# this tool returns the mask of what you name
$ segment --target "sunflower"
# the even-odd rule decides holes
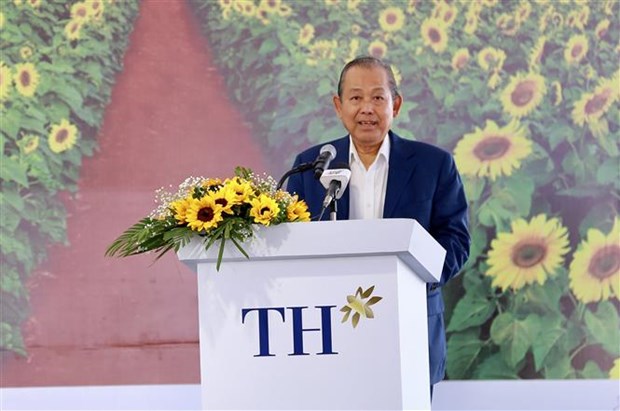
[[[609,372],[609,378],[612,379],[620,379],[620,358],[616,358],[618,359],[615,359],[612,367]]]
[[[69,122],[67,119],[62,119],[60,123],[52,125],[50,133],[48,137],[48,143],[52,152],[57,153],[63,152],[73,147],[77,140],[77,127]]]
[[[328,6],[335,6],[339,4],[339,0],[324,0],[325,5]]]
[[[230,190],[236,194],[234,200],[235,204],[242,204],[248,201],[249,197],[253,194],[253,190],[251,184],[248,182],[243,182],[238,178],[234,178],[230,180],[227,180],[226,184],[228,185]]]
[[[221,10],[229,10],[232,8],[233,4],[233,0],[218,0],[218,4],[219,4]]]
[[[588,51],[589,47],[588,40],[585,35],[575,35],[570,38],[564,51],[564,58],[568,64],[575,64],[580,62],[586,55]]]
[[[262,194],[258,197],[253,199],[251,202],[250,216],[254,218],[254,222],[269,226],[271,222],[277,218],[280,212],[280,208],[275,200],[264,194]]]
[[[260,6],[256,9],[255,16],[263,25],[268,25],[271,23],[268,17],[269,13],[266,9],[261,6]]]
[[[83,20],[78,20],[74,19],[69,21],[66,25],[64,29],[65,36],[70,40],[76,40],[80,38],[80,32],[83,25]]]
[[[350,51],[349,53],[348,60],[346,61],[350,61],[354,59],[357,55],[359,48],[360,43],[359,39],[355,38],[351,40],[349,46]]]
[[[361,0],[347,0],[347,8],[349,11],[353,11],[357,10],[359,5],[361,2]]]
[[[421,0],[408,0],[407,6],[406,10],[408,14],[411,14],[416,13],[417,6],[420,2],[421,4]]]
[[[551,86],[553,90],[553,97],[554,95],[553,105],[556,106],[560,105],[563,99],[562,88],[562,84],[558,81],[554,81],[551,85]]]
[[[454,54],[452,58],[451,65],[454,71],[459,71],[465,67],[468,63],[470,59],[470,54],[468,48],[459,48]]]
[[[447,26],[442,20],[435,18],[426,18],[421,26],[421,34],[425,45],[429,46],[437,53],[443,52],[446,48],[448,43]]]
[[[240,13],[245,16],[248,17],[252,17],[256,16],[256,14],[257,8],[253,1],[254,0],[237,0],[241,5],[241,9]]]
[[[466,20],[465,24],[464,29],[463,29],[466,34],[472,35],[476,32],[478,25],[479,21],[479,17],[477,13],[469,12],[466,15]]]
[[[287,17],[291,15],[292,15],[292,9],[289,5],[283,4],[282,4],[279,9],[278,12],[279,15],[283,17]]]
[[[80,3],[75,3],[71,8],[70,14],[72,20],[87,20],[89,19],[91,15],[91,11],[89,7],[83,2],[78,2]]]
[[[221,212],[221,208],[215,201],[213,197],[209,195],[206,195],[199,199],[191,199],[189,207],[186,212],[186,219],[189,228],[195,231],[209,230],[209,229],[217,227],[218,223],[222,221],[223,217]]]
[[[10,92],[10,88],[12,81],[12,76],[11,69],[4,64],[4,62],[0,61],[0,101],[4,100],[8,96]]]
[[[23,60],[27,60],[31,58],[33,54],[33,51],[31,47],[29,46],[25,46],[20,48],[20,56]]]
[[[457,8],[453,5],[450,5],[446,4],[446,8],[445,6],[442,10],[441,16],[440,14],[439,18],[448,26],[449,26],[453,24],[457,16],[458,12]]]
[[[192,196],[187,196],[189,197],[179,199],[175,201],[170,204],[170,209],[171,209],[176,220],[178,224],[183,224],[187,223],[187,213],[189,208],[192,203]]]
[[[580,99],[575,104],[572,113],[572,117],[575,124],[582,126],[586,123],[590,123],[598,120],[611,106],[618,98],[618,91],[619,83],[613,79],[602,79],[593,93],[584,93]]]
[[[374,40],[376,41],[371,42],[368,47],[368,52],[370,55],[380,59],[384,58],[387,53],[387,45],[383,42],[379,40]]]
[[[608,19],[604,19],[598,23],[595,29],[595,33],[598,38],[601,39],[607,34],[610,25],[610,21]]]
[[[39,137],[35,135],[26,135],[20,140],[19,145],[23,152],[23,153],[27,155],[33,152],[38,148],[39,144]]]
[[[488,80],[487,85],[491,90],[495,90],[501,81],[501,78],[499,74],[499,70],[494,70]]]
[[[102,0],[85,0],[87,6],[89,10],[89,15],[96,18],[100,17],[103,13],[105,6]]]
[[[521,1],[515,12],[515,18],[519,24],[520,24],[526,21],[529,17],[531,13],[532,9],[532,7],[529,1]]]
[[[493,279],[491,284],[495,287],[499,287],[504,291],[508,289],[518,290],[529,284],[537,283],[541,285],[562,265],[565,255],[569,250],[568,231],[556,218],[547,219],[547,215],[541,214],[534,217],[529,223],[523,219],[512,221],[510,233],[502,232],[492,241],[487,261],[489,267],[485,274]]]
[[[546,43],[546,36],[541,36],[537,41],[531,51],[529,61],[529,65],[530,69],[537,67],[541,64],[544,56],[545,47]]]
[[[483,70],[488,71],[492,69],[496,70],[500,70],[503,66],[506,56],[505,51],[491,47],[486,47],[478,53],[477,60],[479,65]]]
[[[313,25],[309,24],[305,24],[300,30],[299,32],[298,39],[298,44],[303,45],[308,45],[313,38],[314,38],[315,30]]]
[[[569,268],[569,285],[573,293],[581,302],[586,303],[596,302],[620,297],[620,218],[616,217],[612,229],[607,236],[597,229],[589,229],[585,239],[579,244]]]
[[[268,13],[277,13],[279,10],[282,4],[282,0],[261,0],[260,4],[259,5],[259,9],[263,9],[264,10]]]
[[[394,65],[390,65],[392,71],[396,82],[397,86],[400,86],[402,79],[402,75],[399,69]]]
[[[509,84],[504,90],[501,97],[504,111],[515,118],[520,118],[528,114],[540,104],[546,92],[546,89],[544,77],[539,74],[530,72],[526,74],[520,73],[512,77]]]
[[[40,7],[42,0],[27,0],[28,3],[31,7],[36,8]]]
[[[214,201],[221,207],[221,212],[228,214],[234,214],[233,206],[237,204],[237,193],[229,186],[225,186],[213,194]]]
[[[27,97],[32,97],[35,92],[40,80],[40,76],[35,67],[32,63],[22,63],[15,66],[15,71],[14,80],[16,84],[16,87],[19,93]]]
[[[520,168],[522,160],[532,152],[532,142],[526,138],[524,128],[514,120],[506,126],[500,128],[496,123],[488,119],[484,129],[476,128],[474,132],[466,134],[457,144],[454,150],[455,159],[462,174],[480,177],[490,177],[493,182],[498,176],[511,175],[513,170]]]
[[[388,7],[380,12],[378,21],[381,28],[386,32],[394,32],[400,30],[403,26],[405,22],[405,14],[400,8],[396,7]]]
[[[294,201],[287,207],[287,215],[288,221],[293,222],[297,221],[302,222],[306,222],[310,221],[310,214],[308,210],[307,204],[302,200],[298,200],[295,195]]]

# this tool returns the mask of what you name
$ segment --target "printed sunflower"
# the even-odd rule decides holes
[[[520,73],[512,77],[509,83],[502,93],[501,100],[504,111],[513,117],[518,119],[527,115],[533,111],[541,103],[546,91],[545,80],[543,76],[536,73],[531,72],[529,73]]]

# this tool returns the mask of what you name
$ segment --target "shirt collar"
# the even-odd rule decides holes
[[[390,140],[388,135],[386,135],[381,145],[374,163],[380,158],[383,157],[387,166],[389,164],[390,144]],[[356,162],[360,163],[361,161],[358,154],[352,139],[349,134],[349,148],[350,146],[349,158],[351,163]]]

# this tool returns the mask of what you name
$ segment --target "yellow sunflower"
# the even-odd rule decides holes
[[[287,17],[291,15],[292,15],[293,10],[292,9],[289,5],[283,4],[282,4],[279,9],[277,14],[283,17]]]
[[[575,124],[582,126],[586,123],[591,123],[596,121],[601,118],[618,98],[618,90],[619,85],[616,76],[612,79],[602,79],[593,93],[584,93],[580,99],[575,104],[572,113],[572,118]]]
[[[386,32],[394,32],[400,30],[403,26],[405,22],[405,14],[400,8],[396,7],[388,7],[380,12],[378,21],[381,28]]]
[[[233,206],[237,204],[237,193],[229,186],[224,186],[212,195],[216,203],[216,204],[220,205],[222,212],[228,214],[234,214]]]
[[[241,14],[247,17],[254,17],[256,16],[257,8],[253,0],[236,0],[241,2]]]
[[[391,68],[397,85],[399,87],[402,80],[402,75],[399,69],[394,65],[390,65]]]
[[[612,367],[609,372],[609,378],[612,379],[620,379],[620,358],[616,358],[618,359],[615,359]]]
[[[20,140],[19,144],[21,149],[22,149],[23,153],[27,155],[33,152],[38,148],[39,144],[39,137],[35,135],[26,135]]]
[[[531,3],[528,1],[521,1],[516,11],[515,12],[515,18],[519,24],[520,24],[526,21],[529,17],[531,13],[532,9]]]
[[[520,73],[512,77],[508,85],[502,93],[501,98],[504,111],[515,118],[520,118],[528,114],[540,104],[546,92],[545,80],[543,76],[539,74],[530,72],[525,74]]]
[[[192,197],[188,195],[188,197],[177,200],[171,203],[170,206],[171,209],[175,218],[179,224],[183,224],[187,223],[187,212],[189,208],[192,203]]]
[[[468,12],[466,15],[465,25],[463,29],[466,34],[472,35],[476,32],[478,25],[479,21],[479,17],[477,13]]]
[[[529,223],[523,219],[512,221],[510,233],[502,232],[492,241],[487,261],[489,268],[485,274],[493,278],[492,285],[501,288],[503,292],[508,289],[518,290],[529,284],[537,283],[541,285],[563,264],[564,256],[569,250],[568,231],[556,218],[547,219],[547,215],[541,214],[531,219]]]
[[[260,6],[256,9],[255,16],[263,25],[269,25],[271,22],[268,17],[270,13],[264,8]]]
[[[537,41],[533,48],[532,48],[529,60],[529,65],[530,69],[537,68],[542,62],[544,55],[545,48],[546,42],[546,36],[541,36]]]
[[[584,303],[596,302],[620,297],[620,219],[616,216],[612,230],[607,236],[597,229],[589,229],[585,239],[579,244],[569,268],[569,285],[576,298]]]
[[[300,30],[299,32],[298,39],[298,44],[303,45],[308,45],[313,38],[314,38],[315,30],[313,25],[309,24],[305,24]]]
[[[83,25],[83,20],[81,20],[71,19],[66,25],[64,29],[65,36],[70,40],[76,40],[80,38],[80,32]]]
[[[514,170],[520,168],[522,160],[532,152],[532,142],[525,137],[525,129],[514,120],[506,126],[500,128],[496,123],[488,119],[484,129],[476,128],[474,132],[466,134],[457,144],[454,150],[455,161],[461,174],[482,177],[490,177],[492,181],[501,176],[510,176]]]
[[[375,40],[370,43],[368,47],[368,52],[370,55],[375,57],[381,59],[385,57],[387,53],[387,45],[383,42],[379,40]]]
[[[503,66],[506,56],[505,51],[491,47],[486,47],[478,53],[477,60],[479,65],[482,69],[486,71],[493,70],[500,70]]]
[[[67,119],[62,119],[59,124],[52,125],[50,133],[48,137],[48,144],[52,152],[57,153],[63,152],[73,147],[77,140],[77,127],[69,122]]]
[[[608,19],[604,19],[598,23],[595,29],[595,33],[598,38],[601,39],[607,34],[610,25],[610,21]]]
[[[570,38],[564,51],[564,58],[568,64],[575,64],[580,62],[586,55],[588,51],[589,47],[588,38],[584,35],[575,35]]]
[[[495,90],[500,83],[501,81],[501,77],[498,70],[494,70],[488,80],[487,85],[490,89]]]
[[[421,33],[424,44],[431,47],[435,53],[442,53],[446,48],[448,43],[447,26],[442,20],[435,18],[426,18],[421,26]]]
[[[306,222],[310,221],[310,214],[308,210],[307,204],[302,200],[297,200],[296,196],[294,202],[290,204],[287,208],[287,215],[288,221],[293,222],[297,221],[302,222]]]
[[[31,58],[33,54],[33,52],[32,48],[28,46],[25,46],[20,48],[20,56],[23,60],[27,60]]]
[[[459,71],[465,67],[468,63],[470,59],[470,54],[468,48],[459,48],[454,54],[452,58],[451,65],[454,71]]]
[[[259,9],[263,9],[264,10],[268,13],[277,13],[279,10],[282,4],[282,0],[261,0],[260,4],[259,5]]]
[[[446,7],[442,9],[442,13],[439,17],[445,24],[449,26],[453,24],[456,18],[458,13],[458,9],[453,5],[450,5],[446,4]]]
[[[209,195],[205,195],[200,199],[191,199],[189,207],[186,212],[186,219],[189,228],[195,231],[209,230],[216,227],[219,222],[223,221],[223,217],[221,212],[221,208],[215,201],[213,197]]]
[[[6,99],[10,92],[10,87],[12,83],[12,76],[11,69],[4,64],[4,62],[0,61],[0,101]]]
[[[255,223],[262,224],[266,226],[269,226],[273,220],[277,218],[280,211],[278,204],[274,199],[262,193],[259,197],[253,199],[251,202],[250,216],[254,218]]]
[[[85,0],[87,6],[89,10],[89,15],[96,18],[100,17],[103,13],[105,6],[103,0]]]
[[[359,5],[361,2],[361,0],[347,0],[347,9],[351,11],[353,11],[357,10]]]
[[[349,46],[349,55],[347,61],[351,61],[352,60],[357,56],[360,44],[360,43],[359,39],[355,38],[351,40]]]
[[[236,177],[225,182],[225,183],[231,191],[235,193],[235,197],[234,200],[235,204],[242,204],[248,202],[249,198],[253,193],[252,185],[249,182],[243,181]]]
[[[416,13],[418,4],[421,3],[421,0],[408,0],[407,6],[406,10],[408,14],[411,14]]]
[[[35,92],[40,80],[39,74],[35,67],[32,63],[20,63],[15,66],[15,73],[13,78],[15,82],[18,92],[23,95],[27,97],[32,97]]]
[[[42,0],[27,0],[28,3],[31,7],[36,8],[40,7]]]
[[[87,20],[90,18],[91,12],[90,8],[86,4],[85,2],[79,2],[74,4],[71,8],[70,14],[72,20]]]

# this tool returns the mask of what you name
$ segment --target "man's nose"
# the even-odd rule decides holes
[[[372,113],[373,111],[372,102],[369,100],[364,100],[362,103],[361,108],[361,112],[364,113]]]

